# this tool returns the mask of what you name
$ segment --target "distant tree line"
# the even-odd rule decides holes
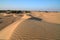
[[[10,11],[10,13],[16,13],[19,14],[24,12],[22,11]]]
[[[31,13],[31,11],[25,11],[25,13]]]
[[[0,10],[0,13],[8,13],[6,14],[15,13],[20,14],[21,13],[25,13],[23,12],[27,13],[30,13],[30,11],[26,11],[16,10]]]
[[[0,10],[0,13],[5,13],[7,11],[3,10]]]

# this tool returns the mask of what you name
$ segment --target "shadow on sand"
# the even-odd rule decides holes
[[[27,20],[31,20],[42,21],[42,19],[36,17],[32,17]]]

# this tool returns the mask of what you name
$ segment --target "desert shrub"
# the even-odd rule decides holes
[[[11,13],[16,13],[16,11],[11,11]]]
[[[48,11],[44,11],[47,13],[48,13]]]
[[[25,13],[32,13],[29,11],[25,11]]]
[[[24,12],[23,11],[18,11],[15,13],[19,14]]]
[[[4,10],[0,10],[0,13],[6,13],[6,11]]]

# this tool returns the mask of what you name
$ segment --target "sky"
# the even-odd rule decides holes
[[[51,11],[60,11],[60,0],[0,0],[0,10],[41,10],[45,11],[43,10],[48,11],[46,10]]]

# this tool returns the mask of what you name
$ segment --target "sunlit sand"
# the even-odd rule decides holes
[[[18,20],[17,20],[13,23],[9,25],[1,31],[0,31],[0,39],[5,39],[8,40],[11,36],[16,28],[16,27],[18,27],[18,25],[20,25],[21,23],[27,19],[31,18],[31,17],[25,14],[24,14],[24,16],[20,18],[18,18]],[[35,16],[35,17],[41,18],[44,21],[48,23],[51,23],[52,25],[57,24],[57,25],[60,24],[60,12],[57,13],[51,12],[51,13],[45,13],[45,12],[31,12],[31,15]],[[15,14],[13,14],[14,17],[18,17]],[[5,17],[7,14],[4,14]],[[27,27],[24,28],[27,29]],[[30,25],[27,25],[30,26]],[[34,28],[32,29],[33,30]],[[46,30],[47,31],[48,29]],[[36,15],[38,15],[36,16]],[[41,15],[39,16],[39,15]],[[34,25],[36,25],[34,24]],[[32,22],[31,22],[32,23]],[[38,23],[37,23],[38,24]],[[43,23],[44,24],[44,23]],[[31,24],[32,25],[32,24]],[[32,27],[31,27],[32,28]],[[36,28],[36,27],[35,27]],[[53,29],[52,29],[53,30]],[[58,29],[59,30],[59,29]],[[37,31],[37,30],[36,31]],[[33,32],[32,33],[33,33]]]
[[[28,16],[27,17],[25,13],[23,17],[12,24],[8,26],[6,27],[8,28],[6,28],[1,31],[0,32],[0,39],[9,39],[9,38],[13,32],[16,27],[22,22],[31,17]]]

